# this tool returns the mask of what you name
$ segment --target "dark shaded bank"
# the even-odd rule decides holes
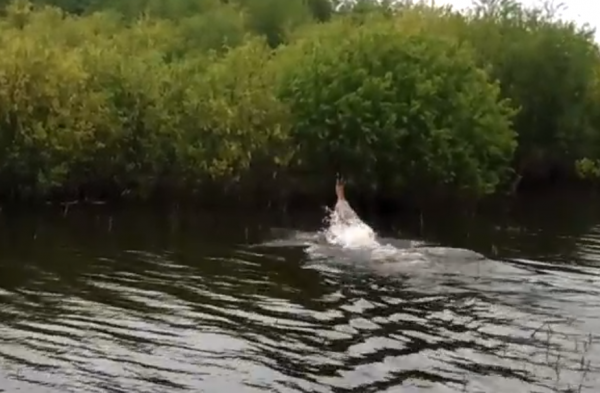
[[[98,208],[102,210],[114,208],[118,210],[139,209],[155,210],[159,213],[172,210],[197,212],[208,211],[236,213],[245,216],[271,212],[277,216],[286,217],[307,213],[315,222],[321,222],[329,208],[335,205],[334,178],[324,177],[319,189],[291,189],[289,183],[282,182],[264,187],[245,188],[238,186],[225,189],[219,184],[194,192],[164,187],[144,196],[115,189],[112,193],[103,188],[95,193],[58,193],[44,197],[32,195],[28,198],[0,198],[0,212],[34,212],[67,215],[74,211]],[[551,201],[575,199],[593,204],[600,196],[600,191],[594,183],[566,178],[542,178],[529,179],[525,178],[514,191],[508,190],[479,198],[466,198],[451,194],[425,194],[418,192],[407,192],[401,195],[386,195],[363,189],[351,183],[346,186],[347,195],[352,206],[365,220],[374,220],[383,228],[390,228],[389,220],[399,216],[410,225],[414,234],[420,234],[425,221],[445,220],[445,217],[474,217],[479,215],[499,217],[519,206],[534,205],[536,200],[547,205]]]
[[[515,220],[542,222],[542,226],[552,227],[556,221],[564,224],[566,220],[573,220],[573,226],[584,225],[580,230],[590,229],[584,223],[600,215],[600,192],[578,183],[567,187],[541,187],[524,189],[516,196],[496,195],[470,201],[453,198],[416,200],[406,196],[394,199],[366,198],[359,190],[349,187],[346,192],[350,202],[359,215],[383,236],[397,236],[433,240],[459,247],[468,247],[473,238],[485,237],[485,243],[476,247],[489,255],[494,253],[494,232],[499,236],[511,236],[511,230],[507,229]],[[147,214],[151,217],[170,217],[177,222],[196,225],[210,216],[207,228],[216,225],[221,227],[246,225],[247,221],[257,222],[266,219],[258,225],[268,232],[272,228],[294,228],[298,230],[314,231],[323,227],[327,208],[333,208],[335,197],[331,186],[329,192],[324,193],[321,198],[316,198],[314,194],[277,201],[258,198],[243,198],[239,195],[225,197],[221,194],[214,198],[164,195],[160,198],[135,199],[126,197],[101,200],[42,201],[38,200],[6,202],[0,205],[0,214],[3,220],[10,217],[17,224],[25,215],[36,221],[41,217],[50,217],[54,220],[72,220],[75,216],[82,224],[87,220],[95,221],[100,217],[109,222],[107,217],[132,214],[136,216]],[[553,235],[561,236],[545,228],[546,233],[540,236],[550,242]]]
[[[565,189],[561,191],[522,194],[519,198],[489,198],[473,206],[450,204],[427,205],[419,209],[409,208],[383,211],[360,202],[348,191],[349,200],[363,219],[382,236],[388,238],[417,239],[452,247],[471,249],[491,257],[508,258],[514,256],[510,247],[533,252],[548,252],[566,264],[573,252],[573,241],[582,234],[595,231],[594,227],[600,219],[599,194]],[[273,229],[280,228],[303,231],[316,231],[323,228],[325,213],[322,208],[327,203],[330,207],[334,201],[330,198],[290,209],[265,211],[237,204],[226,207],[208,207],[191,200],[175,203],[153,201],[137,202],[123,200],[104,204],[73,204],[69,205],[49,204],[25,205],[21,203],[1,205],[0,220],[3,229],[0,240],[8,245],[12,242],[10,233],[20,233],[24,241],[41,240],[57,228],[69,228],[68,232],[82,241],[92,229],[99,236],[108,236],[114,232],[125,238],[136,238],[151,234],[175,241],[182,235],[191,241],[194,233],[218,243],[220,238],[249,245],[274,236]]]

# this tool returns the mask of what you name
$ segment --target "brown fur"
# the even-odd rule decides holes
[[[335,190],[338,201],[341,200],[345,200],[344,184],[341,179],[338,178],[336,181]]]
[[[351,220],[359,218],[346,199],[343,181],[339,177],[336,181],[335,189],[337,200],[335,207],[335,211],[337,215],[342,221],[347,223]]]

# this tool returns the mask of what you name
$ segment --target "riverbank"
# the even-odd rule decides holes
[[[339,171],[369,204],[377,201],[461,199],[470,201],[510,192],[521,175],[527,184],[557,173],[564,179],[598,175],[600,108],[600,55],[590,31],[551,14],[510,2],[482,5],[465,14],[426,5],[383,6],[367,1],[334,9],[328,0],[292,1],[284,7],[274,0],[218,1],[142,1],[134,7],[110,1],[48,7],[40,0],[33,4],[19,0],[8,4],[0,22],[0,197],[12,200],[100,200],[186,197],[215,204],[258,202],[285,206],[294,200],[321,201],[330,194],[331,180]]]
[[[531,239],[532,242],[560,243],[561,233],[551,232],[548,228],[558,225],[571,225],[570,231],[591,230],[592,221],[600,216],[599,194],[586,188],[562,187],[563,188],[529,190],[514,196],[488,196],[474,203],[467,203],[454,200],[436,201],[424,200],[400,203],[375,203],[365,200],[357,190],[348,190],[349,201],[358,214],[381,235],[395,237],[399,234],[413,238],[437,239],[442,242],[455,242],[456,247],[465,247],[470,238],[484,236],[488,239],[481,250],[489,254],[493,249],[494,233],[500,238],[510,237],[513,230],[534,232],[538,221],[544,223],[546,233],[539,233],[539,239]],[[322,227],[326,214],[326,207],[332,208],[335,202],[335,195],[331,192],[321,199],[300,199],[295,203],[268,206],[263,203],[252,204],[248,201],[210,199],[206,202],[192,198],[135,199],[46,201],[27,202],[17,201],[0,204],[0,220],[7,222],[18,222],[24,219],[35,221],[47,219],[58,222],[70,222],[74,220],[82,225],[95,222],[104,227],[111,227],[113,216],[130,216],[139,221],[145,215],[150,220],[171,221],[185,227],[197,225],[205,221],[207,216],[213,217],[207,226],[238,226],[249,220],[259,221],[266,216],[270,219],[261,223],[262,228],[293,228],[307,230],[317,230]]]
[[[502,242],[513,242],[512,237],[524,232],[531,234],[520,247],[530,247],[553,248],[557,257],[561,257],[561,250],[567,249],[572,239],[563,236],[563,231],[574,233],[595,232],[594,226],[600,218],[600,202],[598,195],[580,190],[563,189],[559,190],[522,194],[517,198],[489,198],[474,206],[454,204],[423,205],[420,209],[408,208],[384,211],[363,204],[351,195],[350,201],[362,218],[382,236],[421,239],[438,242],[460,248],[465,247],[489,255]],[[105,231],[118,226],[125,234],[129,229],[128,222],[144,222],[140,226],[161,227],[160,231],[176,234],[180,231],[210,231],[214,227],[234,229],[242,235],[248,221],[268,232],[273,228],[287,228],[293,230],[314,231],[322,228],[325,216],[324,205],[332,206],[334,199],[330,198],[284,210],[273,208],[269,210],[234,204],[207,207],[192,200],[187,202],[125,201],[98,203],[91,201],[87,203],[63,204],[59,203],[27,204],[20,203],[0,205],[0,222],[7,228],[27,224],[32,237],[37,230],[47,226],[42,222],[51,222],[57,225],[76,225],[74,232],[84,234],[86,226],[97,226],[99,230]],[[6,232],[0,238],[9,241]]]

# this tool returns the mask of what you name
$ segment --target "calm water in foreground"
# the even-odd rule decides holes
[[[539,198],[470,219],[453,215],[426,218],[421,229],[402,218],[370,221],[383,237],[381,250],[347,252],[321,243],[313,235],[322,226],[320,212],[289,217],[142,208],[130,209],[101,207],[73,208],[64,217],[57,207],[34,212],[0,211],[0,392],[62,393],[113,392],[136,393],[200,392],[219,393],[270,392],[522,392],[600,392],[600,199],[563,196]],[[483,260],[468,253],[442,249],[433,252],[401,250],[409,244],[408,238],[446,247],[467,248],[486,255]]]

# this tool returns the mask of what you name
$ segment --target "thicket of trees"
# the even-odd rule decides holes
[[[592,30],[557,18],[552,9],[530,9],[512,0],[482,0],[466,13],[411,2],[307,0],[19,0],[4,3],[0,26],[0,195],[16,197],[64,195],[97,197],[130,192],[141,197],[164,189],[171,193],[198,191],[212,197],[234,189],[240,196],[260,193],[271,198],[300,194],[330,193],[334,172],[341,171],[364,192],[390,196],[411,193],[417,195],[449,194],[479,197],[508,187],[521,177],[538,178],[558,171],[565,176],[599,176],[600,142],[600,54]]]

